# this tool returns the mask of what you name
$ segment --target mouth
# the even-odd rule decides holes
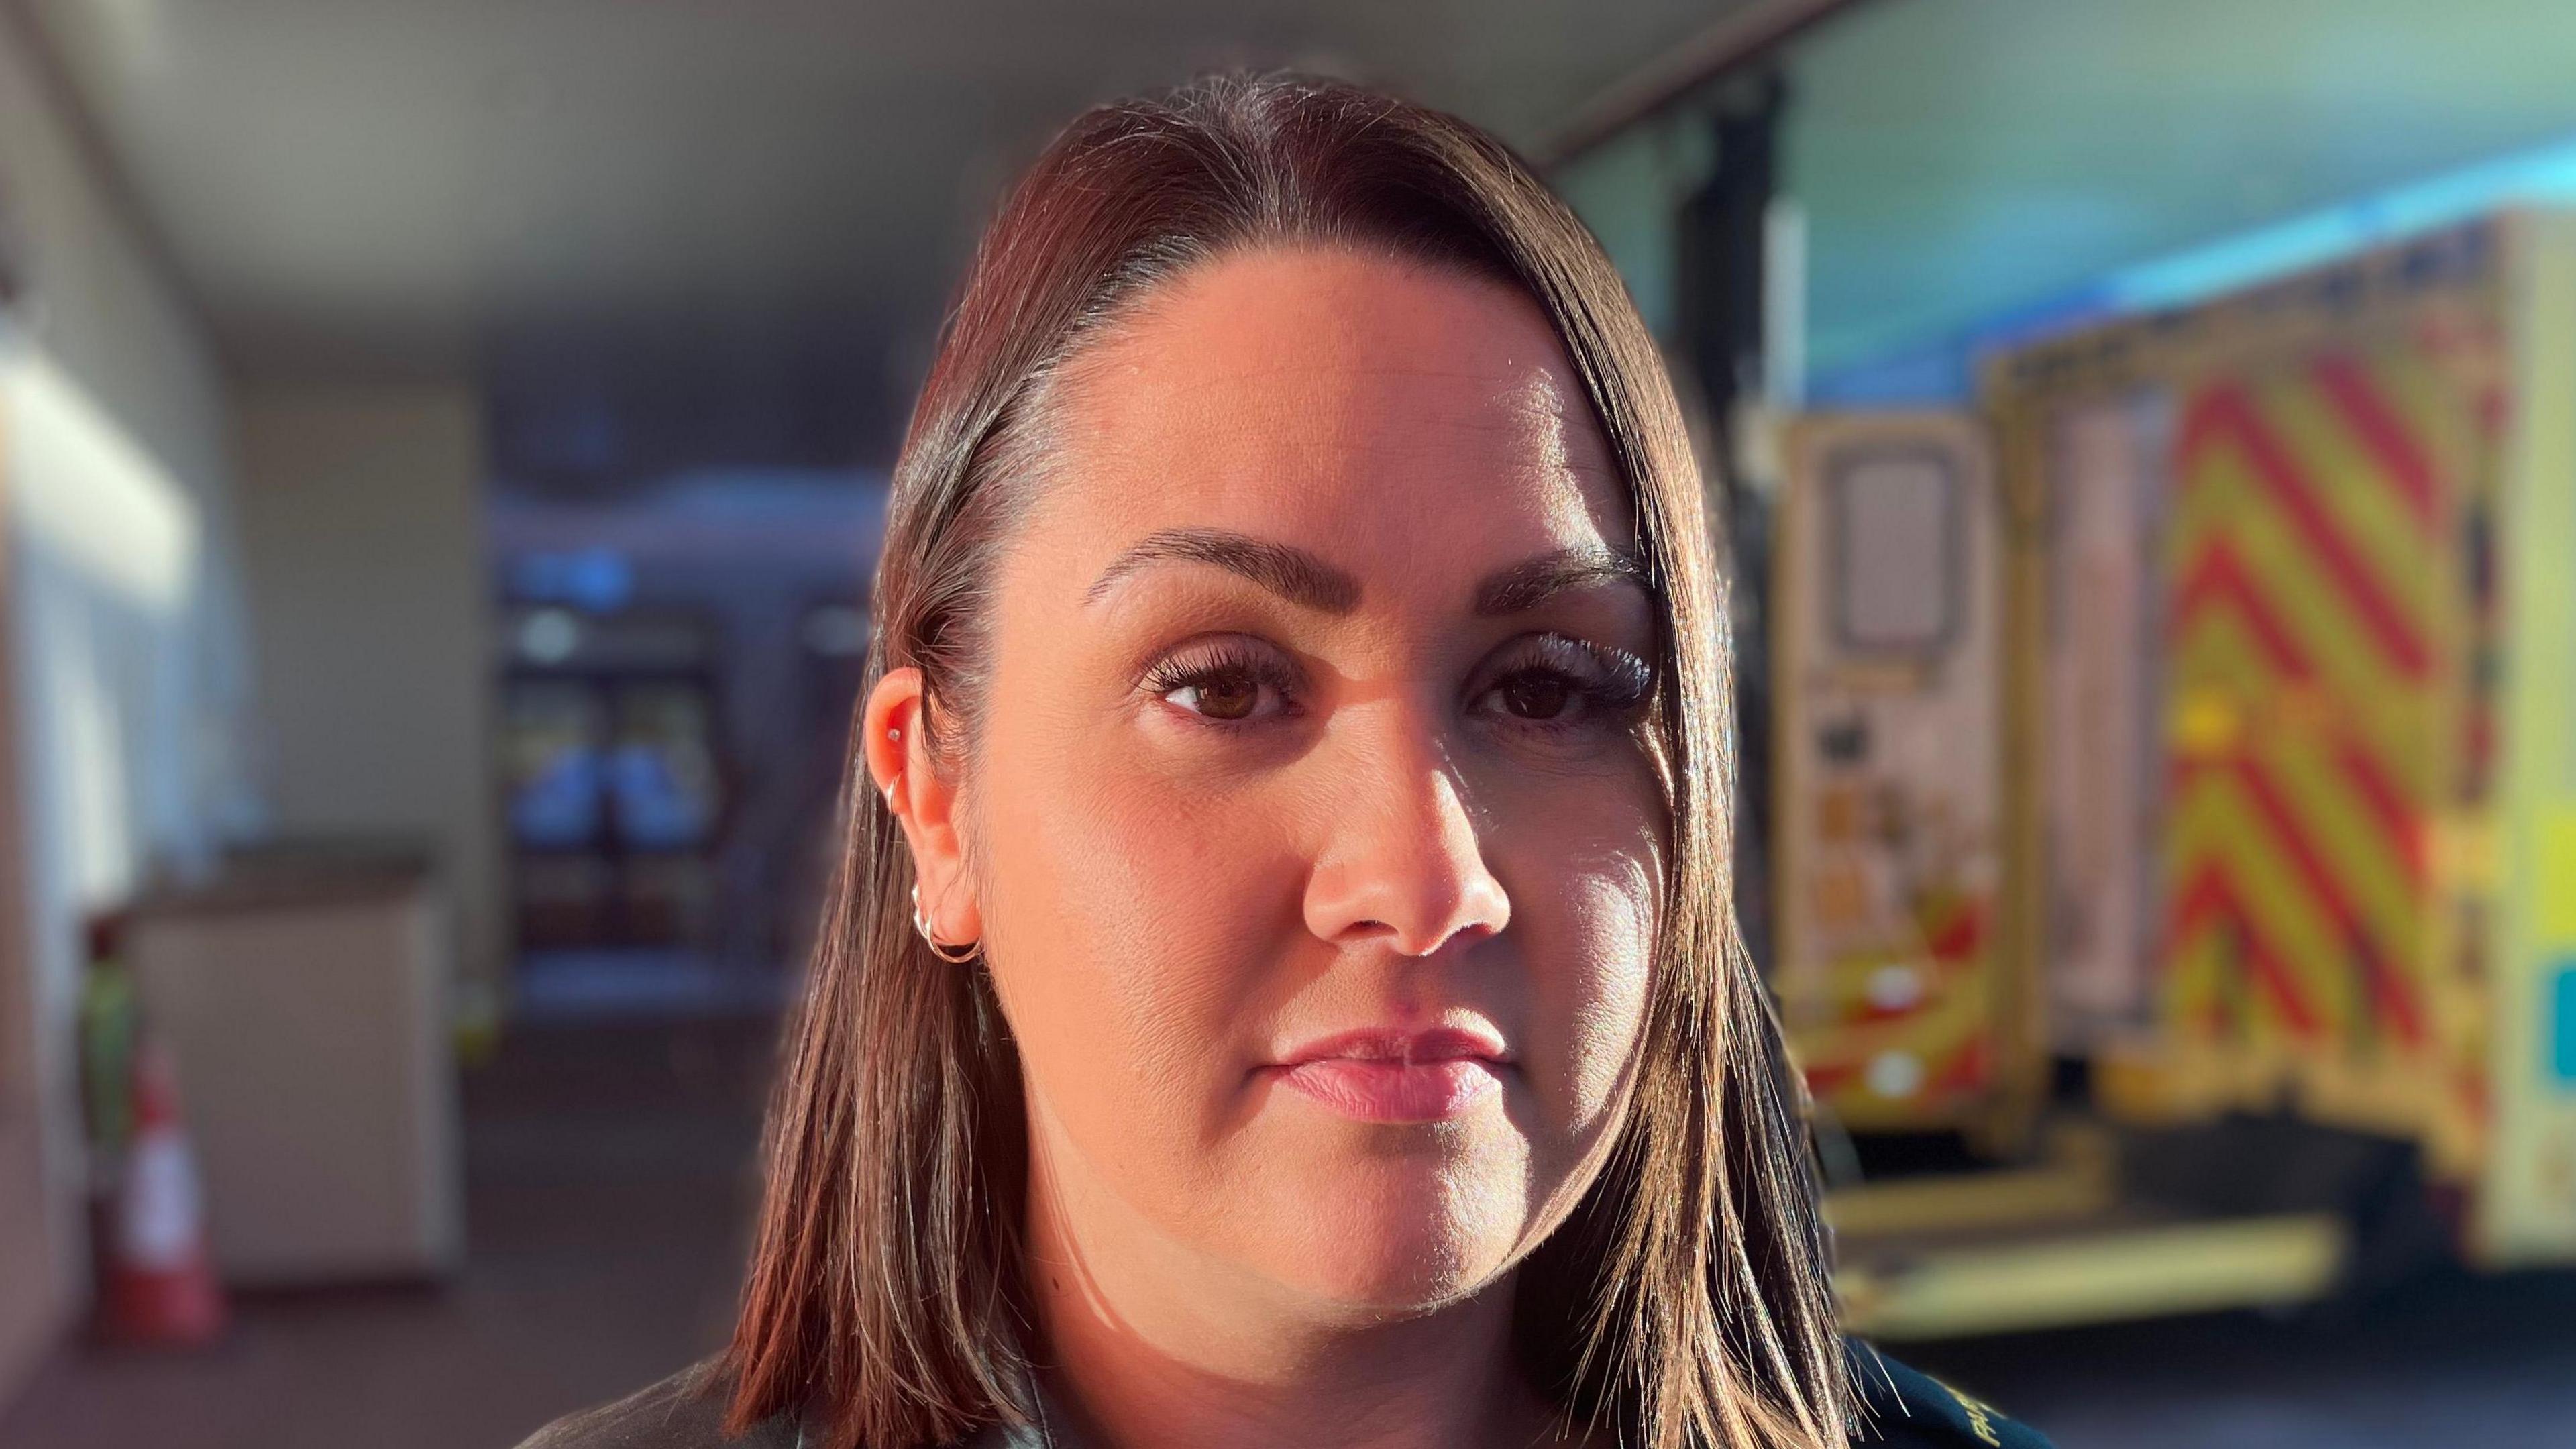
[[[1342,1115],[1371,1123],[1426,1123],[1461,1117],[1501,1091],[1504,1073],[1512,1068],[1512,1058],[1497,1037],[1488,1031],[1454,1028],[1413,1032],[1369,1030],[1342,1034],[1305,1045],[1262,1071],[1277,1076],[1281,1084]]]

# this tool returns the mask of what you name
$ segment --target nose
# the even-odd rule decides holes
[[[1345,786],[1334,792],[1336,812],[1310,877],[1305,904],[1308,926],[1321,939],[1348,944],[1379,938],[1404,955],[1427,956],[1464,932],[1500,933],[1508,923],[1511,905],[1501,883],[1489,870],[1462,780],[1438,725],[1416,701],[1391,697],[1344,713],[1375,715],[1370,721],[1351,721],[1341,748],[1331,753]]]

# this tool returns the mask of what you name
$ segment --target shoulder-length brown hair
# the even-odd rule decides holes
[[[923,670],[934,759],[962,769],[983,713],[991,568],[1026,478],[1049,380],[1092,332],[1153,286],[1224,252],[1263,245],[1346,245],[1500,281],[1538,303],[1566,348],[1632,497],[1663,618],[1663,695],[1653,720],[1671,826],[1670,878],[1635,1095],[1606,1169],[1578,1210],[1524,1265],[1514,1312],[1527,1372],[1568,1410],[1649,1449],[1842,1445],[1848,1394],[1813,1186],[1776,1018],[1740,939],[1730,903],[1730,652],[1697,470],[1673,392],[1651,338],[1602,248],[1572,213],[1508,148],[1459,119],[1335,81],[1234,73],[1083,113],[1038,158],[984,235],[896,462],[862,698],[890,668]],[[796,1405],[817,1416],[835,1449],[917,1449],[1028,1415],[1029,1312],[1018,1270],[1026,1140],[1016,1054],[984,969],[939,961],[910,925],[911,858],[853,739],[843,799],[854,808],[769,1128],[767,1194],[737,1328],[722,1365],[735,1431]]]

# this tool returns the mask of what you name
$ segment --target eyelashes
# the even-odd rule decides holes
[[[1653,692],[1654,668],[1626,651],[1548,633],[1517,641],[1500,669],[1479,690],[1476,703],[1502,695],[1501,714],[1507,727],[1547,737],[1628,726]],[[1256,728],[1277,718],[1299,718],[1307,713],[1302,675],[1274,650],[1231,638],[1157,662],[1143,684],[1155,697],[1182,695],[1176,703],[1200,725],[1227,733]],[[1279,701],[1274,711],[1264,713],[1265,688]]]
[[[1157,697],[1183,691],[1197,697],[1184,707],[1215,725],[1241,727],[1252,723],[1251,710],[1259,707],[1258,689],[1266,685],[1283,700],[1283,714],[1289,717],[1303,716],[1305,709],[1295,698],[1303,688],[1296,671],[1273,653],[1228,640],[1198,653],[1175,656],[1157,663],[1147,676],[1146,687]],[[1212,715],[1203,715],[1200,706],[1213,700],[1220,711]],[[1228,712],[1241,707],[1242,715]]]

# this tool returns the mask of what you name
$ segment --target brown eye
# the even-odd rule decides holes
[[[1652,670],[1632,654],[1555,635],[1528,638],[1518,656],[1519,666],[1493,679],[1480,703],[1499,712],[1508,726],[1533,739],[1571,739],[1591,731],[1623,729],[1651,692]]]
[[[1576,692],[1571,682],[1553,672],[1533,670],[1516,675],[1500,687],[1507,708],[1518,717],[1535,721],[1553,720],[1562,713]]]
[[[1248,728],[1259,726],[1272,716],[1295,716],[1302,712],[1295,701],[1302,683],[1294,670],[1266,651],[1232,640],[1228,646],[1199,657],[1168,660],[1149,671],[1146,683],[1151,692],[1211,727]],[[1274,695],[1265,716],[1263,694],[1265,687]]]
[[[1188,685],[1174,692],[1177,703],[1181,696],[1195,696],[1186,701],[1187,706],[1212,719],[1237,721],[1249,718],[1259,702],[1260,681],[1238,673],[1205,675],[1207,682]]]

